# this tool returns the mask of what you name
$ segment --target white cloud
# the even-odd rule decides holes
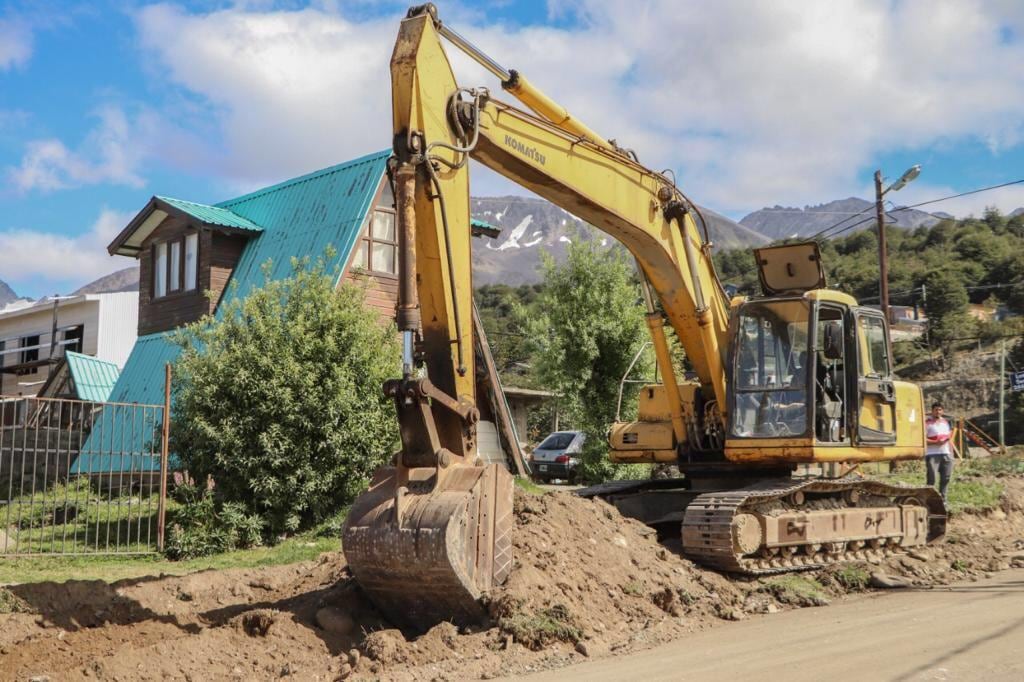
[[[263,12],[237,8],[194,16],[173,5],[151,5],[139,11],[136,18],[142,46],[157,59],[171,80],[206,98],[220,118],[223,141],[229,153],[218,161],[221,171],[242,184],[276,180],[389,146],[390,98],[387,65],[398,19],[356,24],[330,12],[314,9]]]
[[[20,20],[0,17],[0,72],[25,65],[31,57],[33,50],[33,37],[32,30],[27,22]]]
[[[140,169],[146,159],[155,155],[162,146],[167,144],[169,135],[173,130],[162,117],[150,109],[142,108],[132,115],[116,105],[105,105],[96,111],[97,124],[86,136],[77,149],[69,149],[61,140],[54,138],[35,139],[26,143],[26,150],[19,165],[7,168],[6,174],[13,187],[22,192],[36,190],[45,192],[87,185],[110,183],[139,188],[145,185]]]
[[[105,247],[131,219],[132,214],[102,208],[94,223],[83,233],[73,238],[62,234],[31,229],[12,229],[0,231],[0,272],[5,280],[18,291],[22,291],[21,282],[31,283],[32,287],[42,293],[66,292],[118,269],[131,266],[129,259],[109,257]],[[53,287],[54,291],[46,292],[46,287]],[[72,272],[67,265],[75,264]]]
[[[444,18],[501,63],[516,68],[595,129],[636,150],[648,166],[677,168],[683,188],[700,203],[735,213],[777,203],[803,204],[848,194],[858,186],[858,173],[888,152],[969,140],[982,142],[996,155],[1024,141],[1024,4],[914,0],[892,4],[863,0],[823,3],[789,0],[767,3],[723,0],[719,2],[559,0],[549,6],[557,17],[573,12],[582,22],[573,29],[484,25],[486,15],[458,7]],[[240,6],[199,15],[168,4],[144,7],[135,17],[142,45],[175,83],[204,99],[219,118],[226,151],[220,170],[241,184],[275,180],[387,146],[391,137],[388,64],[399,16],[356,22],[327,6],[287,11]],[[497,85],[480,68],[450,50],[462,83]]]

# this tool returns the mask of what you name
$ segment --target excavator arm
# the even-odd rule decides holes
[[[480,414],[474,358],[468,160],[474,159],[615,237],[633,253],[644,280],[649,324],[666,385],[676,439],[684,439],[683,409],[655,296],[686,351],[713,404],[725,406],[724,360],[728,325],[727,300],[713,269],[707,240],[702,238],[695,221],[697,210],[664,175],[643,167],[635,158],[580,123],[514,71],[506,71],[439,22],[432,4],[412,9],[401,25],[391,62],[394,157],[389,170],[395,190],[399,252],[398,328],[403,338],[403,376],[384,385],[398,412],[402,445],[393,465],[381,470],[350,512],[344,533],[344,548],[354,574],[380,607],[397,620],[420,628],[445,619],[466,622],[480,618],[479,596],[504,579],[511,567],[511,477],[501,466],[484,466],[477,455],[476,426]],[[503,87],[534,111],[528,112],[493,99],[485,89],[460,89],[441,43],[441,33],[503,79]]]
[[[402,26],[392,62],[396,174],[411,178],[419,171],[421,179],[416,198],[415,228],[435,254],[439,244],[452,243],[453,256],[440,265],[448,270],[419,266],[420,289],[434,288],[435,299],[443,285],[454,289],[448,318],[437,317],[438,343],[458,353],[469,333],[460,329],[459,310],[464,309],[471,295],[468,236],[468,157],[477,161],[606,232],[631,251],[642,274],[683,345],[702,386],[724,412],[726,387],[725,366],[728,332],[728,300],[716,276],[710,253],[711,244],[698,229],[699,212],[665,175],[642,166],[631,153],[602,138],[530,84],[521,74],[502,68],[437,19],[432,7],[415,8]],[[533,110],[528,113],[492,98],[486,89],[459,89],[440,41],[443,35],[501,78],[503,88]],[[661,327],[663,316],[650,301],[648,311],[662,372],[673,371]],[[451,365],[430,361],[441,358],[431,354],[427,367],[448,378]],[[402,312],[412,304],[408,299],[400,304],[399,327],[408,333],[415,330],[414,322],[403,327]],[[445,227],[446,205],[449,225]]]

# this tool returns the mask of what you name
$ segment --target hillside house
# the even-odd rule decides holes
[[[94,357],[118,368],[126,363],[135,341],[140,299],[136,292],[114,293],[91,294],[43,299],[37,302],[12,304],[0,311],[0,394],[10,396],[35,396],[41,391],[70,352]]]
[[[323,256],[330,246],[335,254],[326,266],[339,269],[338,282],[354,282],[366,287],[366,302],[384,318],[393,318],[397,302],[397,239],[394,200],[385,171],[390,150],[378,152],[212,205],[159,196],[151,198],[108,247],[109,254],[135,257],[140,263],[140,287],[138,303],[138,339],[109,397],[112,402],[158,405],[164,401],[164,365],[175,360],[179,349],[168,340],[168,332],[215,311],[233,297],[243,297],[264,282],[264,264],[271,261],[270,279],[282,279],[292,274],[292,258]],[[495,234],[492,227],[474,220],[474,233]]]
[[[167,333],[216,310],[232,296],[243,296],[264,282],[262,266],[271,260],[270,278],[282,279],[292,274],[291,258],[322,256],[330,245],[336,254],[327,267],[340,269],[339,281],[355,281],[367,286],[367,303],[384,315],[392,315],[397,299],[397,248],[393,203],[384,167],[390,152],[380,152],[305,175],[212,206],[168,197],[152,197],[107,248],[112,255],[127,255],[139,260],[138,339],[110,397],[113,402],[163,403],[163,365],[176,359],[178,349],[167,340]]]

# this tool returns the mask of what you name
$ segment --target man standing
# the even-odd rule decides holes
[[[941,403],[936,402],[931,405],[931,415],[925,420],[926,434],[926,456],[927,482],[928,486],[935,486],[937,476],[939,480],[939,491],[944,501],[946,500],[948,484],[952,474],[954,462],[950,440],[952,433],[951,425],[943,415],[944,410]]]

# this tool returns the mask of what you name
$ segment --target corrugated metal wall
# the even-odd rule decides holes
[[[119,292],[89,296],[99,300],[98,333],[98,344],[95,354],[99,359],[114,363],[120,368],[124,367],[131,353],[137,337],[139,298],[139,292]]]

